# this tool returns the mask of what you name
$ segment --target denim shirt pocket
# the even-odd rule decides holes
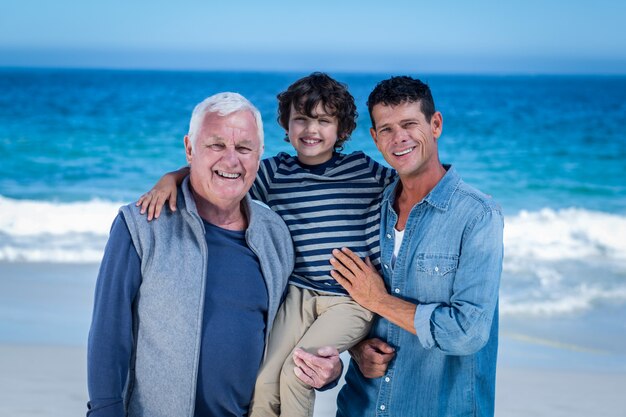
[[[454,279],[458,264],[459,256],[455,254],[429,253],[419,253],[416,260],[417,272],[417,285],[419,289],[419,301],[425,303],[448,303],[452,294],[452,290]]]

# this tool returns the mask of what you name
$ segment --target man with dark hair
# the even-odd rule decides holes
[[[347,248],[333,251],[333,276],[357,302],[379,316],[374,323],[369,338],[351,349],[352,359],[346,378],[346,384],[338,398],[338,417],[379,416],[395,417],[493,416],[494,408],[498,321],[498,295],[503,253],[502,233],[503,220],[500,208],[492,199],[463,182],[453,167],[441,164],[438,154],[438,142],[443,126],[442,114],[436,110],[428,85],[409,77],[393,77],[378,84],[369,96],[368,107],[372,122],[371,135],[386,161],[397,171],[400,178],[385,189],[381,206],[381,223],[380,234],[382,278],[368,259],[364,261]]]

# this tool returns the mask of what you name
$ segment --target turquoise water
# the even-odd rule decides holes
[[[592,310],[600,305],[626,304],[626,84],[626,77],[517,76],[513,77],[424,75],[414,74],[430,84],[437,106],[444,116],[444,132],[440,141],[441,160],[455,165],[466,181],[493,196],[502,206],[506,216],[505,255],[501,304],[504,315],[555,315]],[[227,90],[240,92],[257,105],[263,114],[266,136],[266,157],[291,148],[282,140],[284,133],[276,122],[276,95],[304,73],[255,73],[0,69],[0,262],[98,263],[118,205],[134,200],[166,172],[184,164],[183,140],[192,108],[208,95]],[[389,74],[330,74],[347,83],[358,104],[359,122],[346,151],[361,149],[382,162],[368,132],[370,123],[364,101],[375,84]]]
[[[89,71],[80,70],[5,70],[0,74],[0,194],[9,198],[67,202],[100,198],[133,199],[153,183],[163,171],[184,164],[182,141],[193,106],[205,97],[219,91],[228,90],[241,92],[258,106],[263,115],[266,128],[266,156],[291,148],[281,140],[284,135],[276,122],[276,95],[302,74]],[[442,160],[456,165],[466,180],[495,197],[508,213],[526,209],[576,207],[626,214],[626,90],[626,78],[590,77],[472,77],[426,75],[422,78],[430,84],[438,107],[444,115],[444,133],[440,144]],[[358,104],[360,116],[357,130],[349,143],[348,150],[361,149],[380,159],[368,133],[369,123],[365,102],[370,89],[386,75],[335,74],[336,78],[348,84]]]

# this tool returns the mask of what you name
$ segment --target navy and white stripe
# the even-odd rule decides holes
[[[332,249],[348,247],[362,257],[369,256],[376,267],[380,264],[379,231],[381,194],[384,187],[395,179],[395,171],[376,162],[362,152],[355,152],[348,155],[336,153],[330,161],[316,166],[307,166],[299,163],[295,157],[282,153],[262,161],[256,180],[250,192],[253,197],[264,202],[283,218],[289,229],[295,246],[296,260],[294,271],[289,282],[300,287],[331,293],[348,294],[330,275],[331,267],[329,261]]]

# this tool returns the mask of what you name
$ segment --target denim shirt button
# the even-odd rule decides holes
[[[379,409],[384,411],[386,408],[386,407],[384,404],[379,407]]]
[[[400,289],[398,288],[397,288],[393,291],[397,294],[400,293]]]
[[[385,269],[388,269],[388,265],[386,264],[383,265]]]
[[[438,266],[435,266],[434,271],[436,272],[440,271],[439,270]]]
[[[385,382],[390,382],[390,378],[389,377],[385,377]]]
[[[387,233],[386,236],[387,239],[391,239],[392,235],[391,237],[391,234]]]

